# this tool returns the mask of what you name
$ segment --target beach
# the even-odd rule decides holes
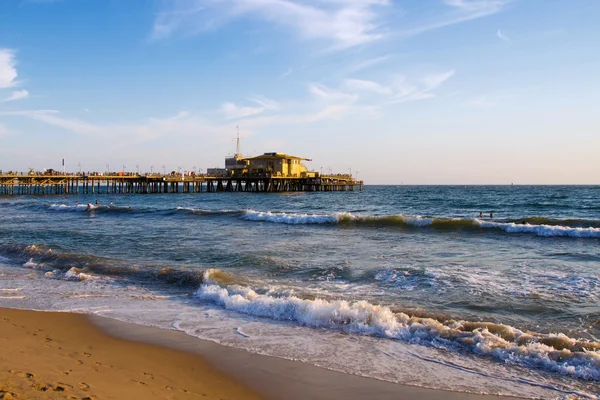
[[[104,333],[89,322],[85,315],[70,313],[53,313],[4,309],[0,309],[0,398],[5,399],[178,399],[257,399],[262,398],[251,390],[218,371],[199,356],[172,349],[119,339]]]
[[[71,313],[45,312],[0,308],[0,399],[241,399],[329,399],[342,398],[355,400],[370,399],[464,399],[469,400],[484,399],[488,396],[425,389],[401,385],[334,372],[297,362],[259,355],[201,340],[177,332],[124,323],[104,318]]]

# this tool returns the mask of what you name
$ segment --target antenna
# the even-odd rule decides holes
[[[240,155],[240,144],[239,127],[239,123],[236,127],[237,129],[237,133],[236,150],[236,156]]]

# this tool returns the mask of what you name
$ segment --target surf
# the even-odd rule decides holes
[[[416,316],[362,300],[354,301],[341,300],[309,299],[290,294],[284,295],[275,295],[264,289],[256,290],[248,286],[229,282],[232,278],[223,279],[223,272],[214,268],[204,271],[202,283],[195,293],[197,299],[213,303],[230,311],[280,321],[285,321],[303,326],[336,330],[351,334],[373,336],[458,351],[466,350],[476,355],[494,358],[498,361],[530,368],[541,369],[583,380],[600,381],[600,342],[573,338],[561,333],[541,333],[521,330],[515,327],[499,323],[459,320],[444,320]]]

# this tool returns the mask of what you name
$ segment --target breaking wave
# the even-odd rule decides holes
[[[290,224],[294,225],[297,224],[328,224],[337,223],[346,216],[350,217],[352,215],[348,213],[341,213],[330,215],[307,214],[285,213],[262,212],[251,210],[244,211],[243,219],[251,221],[260,221]]]
[[[203,209],[187,207],[177,207],[176,210],[178,212],[183,212],[195,215],[211,216],[228,215],[238,215],[243,213],[242,211],[234,210],[215,210]]]
[[[90,203],[83,204],[75,204],[71,205],[63,204],[51,204],[48,208],[53,211],[70,212],[97,212],[120,213],[143,212],[143,210],[135,210],[130,206],[119,206],[114,204],[104,205],[100,204],[98,205]]]
[[[576,339],[562,334],[545,334],[520,330],[511,326],[497,323],[448,320],[412,316],[403,312],[396,312],[387,307],[363,301],[350,302],[342,300],[305,299],[290,294],[282,296],[268,292],[262,294],[249,287],[223,281],[223,271],[210,269],[203,274],[203,283],[194,294],[197,298],[208,301],[235,312],[282,321],[288,321],[311,327],[333,329],[354,334],[369,335],[444,348],[468,350],[476,354],[492,357],[502,362],[533,368],[538,368],[584,380],[600,381],[600,342]]]
[[[490,228],[504,231],[508,233],[532,233],[538,236],[554,237],[600,238],[600,221],[571,219],[572,220],[561,220],[538,217],[525,218],[513,221],[507,220],[496,221],[492,220],[455,218],[444,218],[400,215],[394,216],[366,216],[343,212],[332,214],[309,214],[246,210],[241,218],[250,221],[258,221],[296,225],[305,224],[328,224],[376,226],[395,226],[408,228],[415,227],[428,227],[440,230],[464,230],[486,229]]]
[[[174,284],[178,286],[196,288],[202,281],[202,271],[194,269],[182,269],[171,267],[133,264],[123,260],[101,257],[85,254],[69,253],[39,245],[20,246],[16,245],[0,245],[0,252],[10,256],[6,259],[12,262],[21,259],[21,266],[25,268],[44,271],[47,277],[62,278],[69,280],[85,280],[100,276],[126,280],[166,284]]]

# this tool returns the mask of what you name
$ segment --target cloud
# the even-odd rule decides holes
[[[284,115],[262,116],[244,121],[243,123],[245,127],[277,126],[278,125],[292,125],[309,124],[330,119],[336,120],[347,114],[352,108],[347,105],[342,105],[336,104],[334,105],[327,105],[315,111],[303,112]]]
[[[449,7],[449,11],[437,18],[429,21],[420,25],[401,32],[401,36],[411,36],[420,34],[425,32],[442,28],[452,25],[465,22],[472,20],[489,16],[503,11],[513,0],[443,0],[444,4]]]
[[[498,29],[497,33],[497,37],[501,40],[502,40],[510,44],[512,44],[511,40],[506,36],[502,33],[500,29]]]
[[[390,55],[383,56],[367,59],[356,63],[346,68],[346,72],[353,73],[367,69],[384,62],[390,58]]]
[[[187,112],[183,111],[173,116],[162,118],[150,118],[140,123],[111,125],[99,125],[64,116],[57,110],[23,110],[17,111],[0,112],[0,116],[10,116],[23,117],[45,123],[49,125],[58,127],[76,134],[105,138],[118,138],[120,146],[125,146],[163,137],[190,136],[195,138],[201,135],[223,134],[225,131],[230,132],[231,128],[212,124],[195,115],[191,115]]]
[[[263,107],[251,107],[239,106],[232,102],[226,102],[221,105],[220,111],[226,119],[238,119],[246,117],[263,113],[266,109]]]
[[[344,86],[351,90],[358,91],[368,91],[377,93],[382,94],[389,94],[392,92],[391,88],[383,86],[375,82],[367,80],[349,79],[345,79]]]
[[[59,115],[59,111],[55,110],[23,110],[17,111],[0,112],[0,115],[11,116],[20,116],[39,121],[71,131],[80,134],[97,134],[102,133],[102,129],[92,124],[73,119],[65,118]]]
[[[4,48],[0,50],[0,88],[8,88],[16,85],[15,80],[17,76],[17,71],[15,67],[16,62],[15,59],[15,53],[13,50]]]
[[[403,103],[427,99],[435,97],[434,93],[431,92],[440,86],[455,74],[455,70],[451,70],[439,73],[427,74],[417,79],[409,79],[406,77],[401,75],[396,77],[390,85],[392,93],[391,97],[385,101],[385,104]]]
[[[219,28],[236,19],[248,17],[285,27],[306,39],[321,39],[331,42],[334,48],[341,49],[368,43],[383,37],[385,32],[381,29],[382,19],[382,8],[389,3],[385,0],[224,0],[219,1],[209,0],[169,0],[167,9],[159,13],[155,21],[152,35],[154,39],[164,38],[181,31],[190,34],[195,34],[205,31]]]
[[[264,110],[276,111],[280,109],[280,104],[277,102],[273,100],[267,98],[263,96],[255,95],[256,96],[249,97],[246,99],[253,102],[263,107]]]
[[[326,86],[320,84],[316,84],[312,83],[314,84],[309,84],[309,91],[318,98],[324,101],[329,102],[333,102],[352,103],[358,99],[358,95],[354,94],[346,93],[342,91],[329,88]]]
[[[455,74],[455,70],[450,70],[445,72],[434,74],[429,74],[424,76],[421,80],[425,85],[424,89],[427,90],[435,89],[450,78]]]
[[[288,77],[292,72],[292,70],[290,67],[289,69],[282,73],[279,77],[279,79],[284,79]]]
[[[0,102],[6,102],[24,99],[28,97],[30,93],[26,90],[21,90],[19,91],[13,91],[10,96],[4,99],[0,100]]]

